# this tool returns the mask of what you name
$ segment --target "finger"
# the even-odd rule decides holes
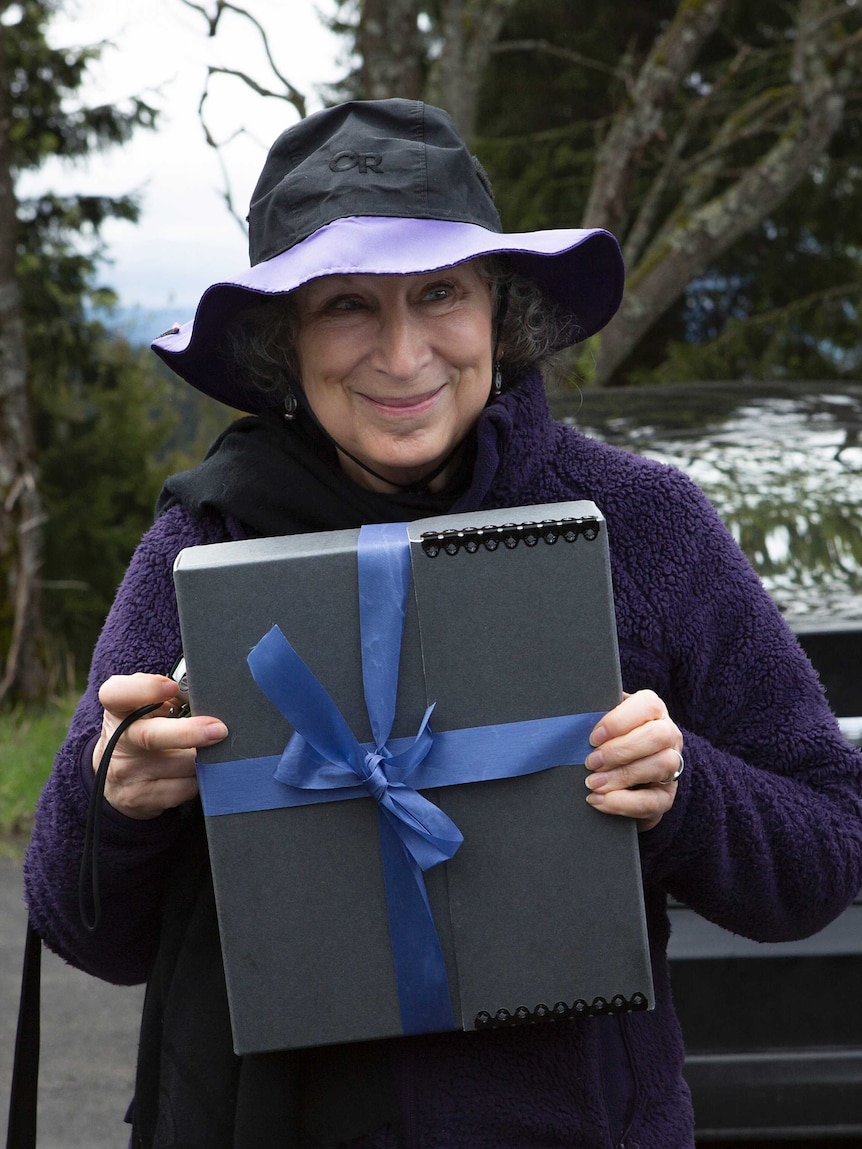
[[[598,772],[625,769],[642,760],[653,758],[670,750],[681,750],[683,741],[681,732],[671,718],[665,717],[648,721],[623,735],[607,740],[587,756],[586,765],[591,771]],[[630,785],[655,780],[651,775],[644,778],[632,778],[625,784]],[[676,755],[670,754],[675,759]]]
[[[130,675],[115,675],[105,681],[99,691],[99,701],[106,711],[122,719],[142,706],[158,702],[165,702],[177,696],[177,683],[167,676],[141,673]]]
[[[132,748],[147,752],[193,749],[211,745],[224,739],[229,731],[222,721],[211,716],[194,716],[186,718],[174,718],[150,716],[149,720],[133,723],[124,735],[127,751]]]
[[[606,713],[593,730],[589,739],[593,746],[598,747],[611,739],[620,737],[647,723],[667,717],[668,711],[663,701],[653,690],[642,690],[630,695],[626,695],[621,703]]]
[[[677,792],[677,783],[666,786],[657,785],[635,790],[616,790],[601,794],[589,794],[586,801],[596,809],[606,814],[629,817],[637,821],[639,832],[653,828],[672,807]]]
[[[618,790],[657,785],[665,786],[675,782],[674,775],[679,768],[680,756],[677,751],[666,746],[660,752],[639,758],[629,763],[613,768],[599,769],[588,775],[585,780],[587,788],[596,793],[607,793]]]
[[[673,757],[673,767],[672,772],[659,780],[659,784],[666,786],[677,783],[685,768],[685,760],[682,752],[674,748],[669,752]]]

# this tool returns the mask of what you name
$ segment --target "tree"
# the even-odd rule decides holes
[[[473,135],[481,80],[506,17],[517,0],[443,0],[434,8],[433,19],[416,0],[338,0],[336,17],[330,27],[345,37],[358,63],[329,94],[335,99],[377,99],[394,95],[427,100],[448,108],[468,139]],[[202,16],[208,36],[214,38],[229,21],[241,20],[255,27],[263,44],[271,75],[261,78],[227,66],[210,65],[198,108],[206,140],[221,155],[234,136],[225,136],[210,123],[207,112],[213,81],[226,78],[240,82],[262,97],[281,99],[303,117],[307,110],[306,95],[297,89],[276,64],[265,27],[248,8],[225,0],[214,0],[212,6],[192,0],[179,1]],[[236,208],[226,168],[222,163],[225,202],[232,216],[244,228],[244,211]]]
[[[13,240],[17,232],[16,203],[13,178],[11,84],[11,70],[5,43],[8,32],[0,25],[4,42],[0,57],[0,426],[4,429],[0,445],[0,568],[9,591],[1,620],[10,637],[0,685],[0,699],[18,678],[26,694],[39,689],[38,663],[28,648],[28,639],[38,628],[39,613],[37,577],[40,564],[39,529],[42,513],[36,477],[32,425],[29,408],[27,351],[16,271],[16,248]],[[0,19],[5,14],[8,4],[0,8]]]
[[[334,95],[346,97],[420,96],[447,107],[488,168],[508,227],[519,229],[577,224],[606,227],[620,237],[629,269],[625,297],[617,317],[575,360],[581,378],[603,386],[654,375],[778,372],[785,361],[822,373],[839,372],[860,359],[854,329],[862,288],[853,204],[862,175],[858,154],[862,98],[862,7],[854,0],[766,0],[753,6],[738,0],[657,0],[651,5],[580,0],[575,16],[568,0],[340,0],[335,28],[345,36],[357,62]],[[248,15],[245,10],[217,0],[211,35],[223,10]]]
[[[517,0],[441,0],[432,6],[412,0],[338,0],[339,17],[334,26],[351,40],[359,65],[338,88],[348,98],[375,99],[399,96],[427,101],[447,109],[468,141],[474,139],[480,90],[496,41]]]
[[[69,679],[88,664],[96,638],[135,545],[150,522],[165,472],[186,466],[167,445],[176,425],[176,414],[167,396],[174,385],[148,348],[130,346],[123,338],[96,328],[84,335],[94,343],[88,350],[87,385],[61,375],[37,405],[36,433],[41,485],[46,513],[42,572],[47,664],[53,676]]]
[[[648,8],[582,3],[576,28],[564,19],[569,7],[558,0],[520,1],[504,29],[483,88],[479,141],[507,219],[525,227],[579,222],[607,227],[621,237],[628,267],[626,297],[618,316],[579,359],[581,374],[598,383],[621,383],[647,377],[735,377],[803,369],[816,377],[836,371],[840,358],[823,361],[830,342],[852,340],[850,323],[839,318],[860,296],[860,276],[848,210],[861,173],[852,141],[858,139],[862,85],[859,67],[861,13],[852,4],[799,0],[792,4],[686,3],[663,0]],[[821,328],[828,310],[830,332]]]
[[[792,195],[818,161],[823,159],[845,116],[848,96],[859,88],[860,20],[852,5],[824,0],[799,0],[780,38],[770,32],[734,45],[731,52],[697,84],[691,83],[694,66],[728,6],[726,0],[707,0],[702,4],[680,4],[666,30],[659,34],[633,78],[630,94],[615,112],[599,149],[583,222],[622,233],[629,270],[624,303],[598,342],[595,371],[597,383],[609,381],[664,312],[735,243],[754,231]],[[630,190],[650,148],[659,153],[651,163],[651,182],[635,203]],[[708,115],[714,121],[706,144],[694,129]],[[753,73],[749,61],[756,54],[766,57]],[[743,99],[730,98],[732,86]]]
[[[86,330],[85,305],[99,295],[93,283],[100,252],[98,238],[100,226],[109,216],[134,220],[138,211],[132,198],[42,196],[20,203],[16,196],[16,178],[22,171],[39,168],[50,155],[79,160],[94,149],[123,143],[137,126],[153,126],[156,112],[142,101],[133,99],[127,107],[85,107],[75,98],[90,62],[98,57],[100,48],[50,48],[45,29],[58,9],[60,0],[0,0],[0,580],[6,591],[0,611],[0,701],[14,693],[26,698],[40,695],[46,683],[47,655],[41,587],[46,509],[41,490],[36,429],[37,394],[49,410],[63,386],[92,367],[79,357],[62,357],[58,350],[92,350],[92,344],[77,337]],[[53,340],[36,339],[36,331],[43,335],[50,324]],[[37,299],[43,310],[36,323],[33,309]]]

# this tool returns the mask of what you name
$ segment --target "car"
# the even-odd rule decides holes
[[[555,415],[596,437],[682,468],[702,487],[742,547],[819,672],[832,706],[848,739],[862,746],[862,382],[826,381],[671,384],[615,389],[590,389],[553,400]],[[862,1139],[862,895],[838,920],[813,937],[799,942],[762,944],[731,934],[674,901],[669,908],[672,930],[670,953],[674,996],[686,1040],[686,1075],[694,1100],[698,1143],[823,1145],[834,1140]]]

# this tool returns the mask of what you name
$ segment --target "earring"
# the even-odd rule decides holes
[[[500,396],[502,391],[503,382],[501,369],[499,361],[495,361],[494,366],[494,370],[492,390],[493,396],[496,398]]]
[[[288,386],[284,399],[284,407],[283,418],[289,422],[294,420],[296,416],[297,406],[297,399],[291,388]]]

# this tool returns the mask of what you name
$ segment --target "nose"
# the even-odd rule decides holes
[[[395,379],[406,382],[417,377],[430,361],[432,353],[424,322],[408,307],[398,307],[384,310],[381,315],[375,349],[375,367]]]

